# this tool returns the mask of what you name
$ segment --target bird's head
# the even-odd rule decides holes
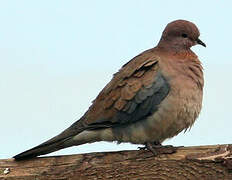
[[[200,33],[196,25],[191,22],[184,20],[177,20],[168,24],[164,30],[162,34],[162,36],[158,45],[158,46],[165,47],[173,48],[182,50],[183,49],[189,49],[193,46],[197,44],[199,44],[205,47],[206,47],[205,43],[203,42],[199,39]]]

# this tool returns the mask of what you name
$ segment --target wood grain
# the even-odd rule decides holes
[[[208,179],[212,180],[227,179],[232,179],[232,145],[215,145],[211,146],[181,147],[174,154],[164,154],[154,157],[149,151],[145,150],[124,151],[114,152],[94,153],[74,155],[43,157],[22,161],[14,161],[14,159],[6,159],[0,160],[0,180],[53,180],[76,179],[174,179]]]

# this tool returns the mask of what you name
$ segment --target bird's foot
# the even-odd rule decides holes
[[[144,147],[139,147],[139,150],[146,150],[146,149],[152,152],[154,156],[156,156],[162,154],[171,154],[176,152],[177,149],[178,148],[171,145],[162,146],[159,142],[155,142],[153,143],[147,142]]]
[[[139,150],[149,150],[149,147],[147,146],[160,147],[163,145],[159,142],[156,142],[156,141],[152,143],[147,143],[143,144],[146,146],[142,147],[138,147]]]

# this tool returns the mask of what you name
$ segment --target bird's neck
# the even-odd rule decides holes
[[[159,52],[159,53],[168,55],[174,57],[176,58],[174,59],[184,59],[182,58],[187,59],[185,58],[190,59],[196,59],[198,58],[196,54],[189,48],[181,48],[177,46],[166,46],[168,45],[162,46],[162,44],[158,44],[158,46],[154,48]]]
[[[178,53],[189,52],[187,53],[191,52],[190,47],[191,46],[189,46],[178,39],[172,40],[162,38],[159,42],[157,46],[160,50],[166,51],[170,53],[171,52]]]

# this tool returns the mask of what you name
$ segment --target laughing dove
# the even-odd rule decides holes
[[[199,38],[200,33],[195,24],[185,20],[177,20],[168,24],[164,30],[161,39],[156,47],[145,51],[135,57],[127,63],[114,75],[112,79],[99,94],[85,114],[81,118],[60,134],[45,142],[29,150],[14,156],[15,160],[20,160],[50,153],[67,147],[100,141],[106,141],[110,142],[115,141],[119,143],[124,142],[129,142],[135,144],[144,144],[148,149],[153,151],[153,145],[162,143],[166,139],[170,138],[191,127],[201,111],[204,81],[203,76],[202,66],[197,56],[190,48],[197,44],[206,46]]]

